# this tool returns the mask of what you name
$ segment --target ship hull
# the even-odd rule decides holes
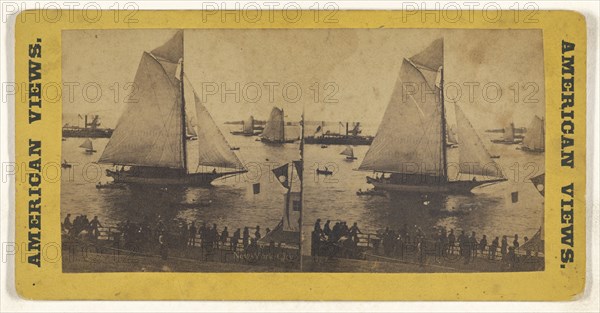
[[[544,149],[532,149],[525,147],[521,147],[521,150],[529,153],[544,153]]]
[[[373,137],[359,136],[327,136],[323,137],[305,137],[305,144],[335,145],[349,145],[353,146],[360,145],[371,145],[372,141],[373,141]]]
[[[389,193],[437,193],[460,194],[466,194],[471,193],[472,189],[484,185],[505,181],[507,179],[501,179],[481,181],[452,181],[429,184],[390,182],[388,181],[375,179],[371,177],[367,177],[367,182],[373,185],[376,190],[383,190]]]
[[[134,185],[167,186],[209,186],[216,179],[237,174],[243,173],[246,171],[239,171],[219,173],[192,173],[188,174],[184,173],[166,175],[163,173],[136,173],[129,171],[120,171],[106,170],[107,176],[112,177],[115,183]]]
[[[261,142],[268,144],[275,144],[275,145],[287,143],[293,143],[297,140],[292,139],[276,141],[265,138],[261,138]]]
[[[232,131],[230,132],[232,135],[241,136],[253,136],[256,134],[247,132],[239,131]]]

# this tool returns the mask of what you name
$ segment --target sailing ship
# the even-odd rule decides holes
[[[115,170],[106,169],[107,176],[112,177],[115,183],[168,186],[176,185],[185,186],[207,186],[215,179],[240,173],[246,172],[244,167],[229,145],[205,106],[201,102],[185,73],[183,52],[184,42],[184,33],[180,30],[165,44],[151,51],[143,53],[134,80],[139,96],[138,101],[129,103],[121,117],[103,153],[98,162],[122,167]]]
[[[334,145],[370,145],[373,140],[373,136],[367,136],[361,135],[362,131],[360,122],[353,123],[351,129],[349,121],[345,123],[339,122],[339,126],[345,127],[345,133],[340,132],[336,133],[332,133],[328,131],[324,131],[325,122],[322,122],[317,128],[313,136],[306,137],[305,140],[307,144]]]
[[[91,140],[91,139],[88,138],[78,147],[83,148],[84,148],[86,153],[91,154],[98,152],[93,148],[93,144]]]
[[[458,148],[459,160],[459,173],[474,176],[469,180],[450,180],[448,176],[447,143],[447,128],[445,107],[443,95],[443,39],[438,39],[422,52],[410,58],[405,58],[402,63],[398,79],[382,121],[373,142],[358,170],[375,172],[375,177],[367,177],[367,181],[377,189],[393,192],[438,193],[467,193],[479,186],[501,182],[506,180],[490,156],[473,127],[460,107],[455,105],[457,133],[460,144]],[[411,83],[415,86],[422,86],[432,90],[408,95],[403,91],[405,83]],[[481,176],[494,178],[482,180]],[[436,97],[430,96],[432,91]]]
[[[276,107],[273,107],[269,118],[266,123],[265,127],[261,135],[261,141],[265,143],[275,144],[292,143],[296,140],[294,139],[286,138],[285,128],[284,111]]]
[[[240,131],[235,131],[229,132],[233,135],[253,136],[255,134],[254,132],[255,126],[254,117],[250,116],[248,119],[243,121],[242,124],[242,130]]]
[[[350,146],[348,146],[339,154],[347,156],[346,157],[345,159],[349,161],[352,161],[358,159],[354,156],[354,152],[352,147]]]
[[[521,142],[522,138],[523,137],[520,137],[516,136],[516,132],[515,130],[514,123],[510,122],[504,129],[504,134],[502,138],[503,139],[495,139],[491,140],[491,142],[499,144],[517,144]]]
[[[544,119],[537,116],[534,116],[530,126],[523,140],[523,144],[520,150],[531,152],[542,153],[545,149],[545,138]]]

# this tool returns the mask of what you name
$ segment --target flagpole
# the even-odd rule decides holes
[[[303,231],[303,221],[304,199],[303,194],[304,190],[303,189],[304,185],[303,181],[304,173],[304,145],[305,119],[304,121],[305,115],[304,109],[303,107],[301,122],[301,130],[300,153],[300,159],[301,169],[302,173],[299,173],[300,181],[300,201],[299,228],[300,232],[299,233],[300,238],[299,243],[299,252],[300,270],[302,273],[303,269],[302,243],[303,235],[302,237]]]

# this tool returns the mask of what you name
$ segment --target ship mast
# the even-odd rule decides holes
[[[281,129],[282,135],[282,143],[285,143],[285,117],[284,110],[282,107],[281,111],[282,117],[282,131]]]
[[[303,269],[302,246],[302,239],[303,241],[302,234],[303,234],[302,230],[304,203],[303,191],[304,185],[303,181],[304,177],[304,151],[305,145],[304,147],[305,125],[305,116],[304,109],[303,107],[301,122],[300,155],[300,171],[299,175],[300,179],[300,203],[299,226],[300,233],[299,234],[299,249],[300,271],[304,270]]]
[[[181,97],[181,114],[182,118],[181,120],[182,134],[181,139],[182,137],[182,147],[183,167],[186,173],[188,173],[187,160],[187,147],[186,120],[184,88],[184,67],[183,50],[182,53],[182,57],[180,63],[180,75]],[[183,32],[182,34],[182,47],[183,45]]]
[[[445,111],[444,86],[444,76],[443,74],[444,70],[442,65],[440,72],[440,92],[441,100],[440,98],[441,104],[441,142],[442,142],[441,146],[442,150],[442,164],[441,168],[442,174],[444,181],[448,181],[447,168],[447,124]]]

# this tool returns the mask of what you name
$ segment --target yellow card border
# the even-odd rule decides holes
[[[538,22],[528,23],[512,14],[503,14],[495,23],[484,18],[481,11],[473,11],[472,19],[464,18],[459,21],[423,19],[420,14],[407,14],[400,11],[336,11],[334,23],[327,23],[324,14],[317,19],[313,11],[300,11],[300,18],[292,23],[288,17],[294,12],[273,11],[263,12],[263,17],[254,23],[244,19],[223,21],[219,14],[197,11],[137,11],[133,17],[137,23],[124,22],[124,12],[103,11],[100,19],[91,23],[81,11],[65,12],[60,20],[51,22],[44,18],[35,21],[35,11],[24,11],[16,18],[15,71],[17,86],[28,86],[29,45],[42,38],[42,57],[35,60],[42,62],[42,84],[61,83],[61,31],[71,29],[204,28],[422,28],[475,29],[539,29],[543,30],[546,112],[546,155],[545,238],[546,264],[544,272],[490,273],[406,273],[382,274],[356,273],[91,273],[63,274],[60,259],[50,257],[60,245],[60,182],[43,181],[41,245],[43,251],[41,267],[27,263],[29,221],[27,164],[33,157],[29,156],[29,139],[42,140],[42,165],[61,163],[62,100],[42,103],[42,120],[30,124],[28,98],[17,96],[15,112],[16,143],[15,152],[20,175],[16,175],[16,240],[19,250],[16,256],[16,288],[21,297],[31,299],[76,299],[167,300],[171,299],[224,300],[570,300],[581,294],[585,286],[586,264],[586,201],[586,23],[583,15],[569,11],[537,11],[534,17]],[[575,119],[575,168],[561,167],[561,44],[563,40],[575,43]],[[574,224],[574,260],[561,269],[561,249],[568,248],[561,240],[561,219],[561,187],[573,182],[575,187]]]

